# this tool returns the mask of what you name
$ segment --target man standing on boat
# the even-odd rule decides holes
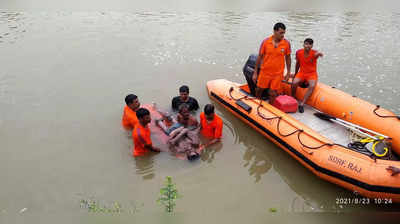
[[[296,64],[294,77],[293,83],[291,89],[291,93],[293,97],[296,97],[296,90],[300,82],[308,82],[309,85],[307,91],[304,96],[303,100],[299,103],[298,110],[300,113],[304,113],[304,105],[305,103],[311,95],[315,88],[318,79],[317,70],[317,60],[319,57],[323,57],[323,53],[313,50],[312,49],[313,45],[313,41],[310,37],[304,40],[304,48],[297,51],[296,54]]]
[[[269,88],[269,102],[271,105],[277,96],[277,92],[280,88],[282,79],[288,80],[290,75],[291,67],[291,49],[290,42],[284,38],[284,36],[286,29],[285,25],[282,23],[276,23],[273,28],[273,35],[267,38],[263,41],[259,50],[259,54],[255,64],[255,68],[253,76],[253,81],[257,84],[256,93],[256,97],[261,98],[261,94],[265,89]],[[285,63],[287,71],[285,77],[283,75],[285,67]],[[258,69],[261,64],[259,75],[257,73]]]

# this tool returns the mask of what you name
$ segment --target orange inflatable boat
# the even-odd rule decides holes
[[[207,82],[207,87],[210,98],[219,103],[236,116],[283,149],[307,168],[320,178],[341,186],[353,192],[380,202],[400,202],[400,174],[396,174],[400,167],[400,162],[397,157],[400,153],[400,119],[389,111],[332,87],[319,83],[305,106],[305,113],[285,113],[266,102],[255,98],[250,94],[248,86],[221,79]],[[384,153],[358,150],[349,146],[355,142],[353,135],[361,132],[358,136],[365,134],[379,139],[386,144]],[[316,114],[324,114],[330,119],[342,122],[330,122],[314,115]],[[298,88],[296,98],[302,99],[306,89]],[[290,84],[283,84],[283,93],[289,95],[290,91]],[[385,137],[377,137],[376,132]],[[361,198],[355,197],[355,201]],[[360,142],[366,140],[361,138]]]

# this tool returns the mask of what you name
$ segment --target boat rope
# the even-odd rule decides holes
[[[231,98],[232,99],[238,101],[239,100],[246,99],[249,97],[246,95],[242,97],[236,98],[235,98],[231,95],[233,94],[231,94],[234,89],[234,87],[231,87],[229,90],[229,94]]]
[[[348,144],[348,147],[349,149],[357,152],[368,156],[374,160],[376,162],[377,157],[371,152],[367,149],[363,143],[359,142],[352,142]]]
[[[355,139],[350,139],[352,142],[348,144],[348,147],[358,152],[365,152],[365,154],[368,154],[377,158],[385,159],[388,158],[392,158],[392,156],[390,150],[390,144],[387,143],[384,138],[380,138],[377,140],[370,138],[361,138],[359,139],[357,135]],[[379,147],[382,147],[382,145],[380,146],[377,144],[384,144],[383,148],[379,148],[384,151],[382,152],[378,152],[375,150]],[[366,145],[371,144],[368,146]]]
[[[269,121],[271,120],[278,119],[277,126],[277,130],[280,136],[284,137],[288,137],[292,135],[297,133],[298,142],[305,148],[307,148],[313,150],[317,150],[323,147],[327,146],[331,147],[333,146],[337,146],[354,151],[355,149],[350,148],[340,144],[334,143],[328,143],[326,142],[318,146],[309,146],[305,144],[301,141],[300,136],[300,135],[305,131],[301,129],[297,129],[292,132],[288,134],[283,134],[280,129],[280,121],[283,120],[283,117],[279,116],[270,117],[266,117],[265,115],[260,112],[260,108],[262,108],[263,107],[261,98],[259,104],[257,107],[257,115],[263,119]],[[254,101],[256,101],[246,95],[242,97],[236,98],[233,97],[231,93],[234,89],[232,86],[229,90],[229,96],[234,100],[248,99]],[[357,149],[357,152],[364,154],[371,157],[372,153],[363,151],[358,151]],[[309,152],[308,152],[306,153],[313,154]]]
[[[376,108],[373,110],[374,114],[378,116],[378,117],[385,118],[398,118],[396,119],[400,120],[400,116],[394,115],[393,116],[389,115],[390,116],[385,115],[381,115],[376,112],[380,107],[380,105],[376,105]]]
[[[358,142],[363,139],[365,138],[365,136],[361,134],[360,133],[355,131],[352,129],[348,129],[349,133],[349,138],[351,142]]]
[[[382,158],[382,157],[388,156],[389,160],[393,159],[393,156],[391,155],[390,148],[387,148],[390,150],[388,151],[385,150],[385,153],[383,154],[376,153],[375,148],[376,144],[377,143],[381,141],[388,143],[384,139],[380,138],[377,140],[373,141],[375,145],[372,145],[373,148],[372,153],[366,146],[367,142],[364,141],[369,138],[367,138],[363,135],[362,134],[351,129],[348,129],[349,133],[349,140],[352,141],[348,144],[348,148],[352,149],[352,150],[369,156],[375,160],[378,158],[384,159],[386,158]],[[390,147],[390,145],[387,146]]]
[[[303,132],[303,130],[299,129],[297,129],[294,131],[288,134],[282,134],[280,130],[280,123],[282,119],[282,117],[279,117],[279,119],[277,125],[277,130],[280,135],[284,137],[287,137],[294,134],[298,132]]]
[[[304,147],[309,149],[316,150],[321,148],[325,146],[331,146],[329,147],[336,145],[341,146],[341,145],[334,143],[335,144],[329,143],[324,143],[319,146],[315,146],[315,147],[308,146],[303,143],[300,138],[300,134],[305,131],[301,130],[301,132],[299,132],[297,138],[298,136],[298,140],[300,144]]]
[[[277,126],[277,130],[279,134],[280,135],[284,137],[288,137],[292,135],[297,133],[298,142],[304,147],[309,149],[316,150],[321,148],[325,146],[336,146],[334,145],[340,146],[346,148],[348,148],[344,146],[339,144],[333,143],[324,143],[318,146],[309,146],[303,143],[300,138],[301,133],[302,133],[305,131],[301,129],[297,129],[292,132],[288,134],[283,134],[280,129],[280,121],[284,119],[283,118],[279,116],[271,117],[266,117],[261,113],[260,112],[259,108],[263,107],[263,106],[260,99],[260,103],[258,107],[257,108],[257,115],[261,117],[262,119],[269,120],[278,119]]]

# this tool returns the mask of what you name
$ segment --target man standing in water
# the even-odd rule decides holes
[[[184,103],[188,105],[189,107],[189,111],[196,111],[199,107],[197,100],[194,98],[189,96],[189,87],[185,85],[184,85],[179,88],[179,93],[180,95],[173,98],[172,103],[172,107],[175,111],[179,110],[179,106]]]
[[[222,136],[223,122],[221,118],[217,115],[216,115],[214,111],[214,107],[212,104],[208,104],[204,106],[204,112],[200,113],[201,134],[206,137],[210,139],[210,143],[209,141],[205,146],[205,147],[221,141]]]
[[[269,103],[272,104],[277,96],[277,92],[280,88],[282,79],[288,80],[290,75],[291,67],[291,49],[290,42],[284,38],[286,28],[283,23],[276,23],[273,28],[273,35],[267,38],[262,42],[256,62],[253,77],[252,77],[254,82],[257,86],[256,91],[256,97],[261,99],[261,94],[265,89],[269,88]],[[283,75],[285,67],[285,62],[287,71],[287,72],[284,78]],[[259,75],[257,73],[258,69],[261,64]]]
[[[300,82],[308,82],[309,84],[307,91],[304,96],[303,100],[299,104],[298,109],[300,113],[304,113],[304,105],[305,103],[311,95],[314,90],[317,83],[318,78],[317,71],[317,60],[319,57],[323,57],[323,53],[313,50],[312,49],[313,45],[313,41],[310,37],[304,40],[304,48],[297,51],[296,54],[296,64],[294,77],[293,83],[291,89],[291,93],[293,97],[296,97],[296,90]]]
[[[150,113],[147,109],[143,108],[139,108],[136,112],[136,115],[138,119],[138,124],[134,127],[132,135],[133,141],[134,143],[133,156],[142,156],[149,152],[150,151],[160,152],[160,149],[157,148],[152,145],[151,137],[151,133],[149,128],[148,125],[151,121]]]
[[[127,130],[132,130],[137,123],[138,123],[138,119],[136,115],[136,111],[139,109],[140,105],[140,103],[137,96],[133,94],[130,94],[125,97],[125,99],[126,105],[124,109],[122,120],[122,126]]]

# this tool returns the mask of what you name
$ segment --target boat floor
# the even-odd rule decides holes
[[[298,113],[300,112],[293,113],[289,113],[289,115],[325,137],[331,140],[332,142],[346,146],[351,142],[350,135],[350,131],[346,128],[336,123],[323,120],[314,115],[314,113],[319,111],[312,107],[308,105],[304,105],[304,113]],[[254,97],[255,96],[251,95],[247,85],[240,86],[240,91],[245,94],[249,96]]]
[[[323,120],[314,115],[314,113],[319,111],[308,105],[304,105],[304,113],[298,113],[300,112],[292,113],[288,114],[299,121],[328,139],[332,140],[332,142],[346,146],[351,142],[350,135],[350,131],[343,126],[336,123]]]
[[[321,119],[314,115],[315,112],[322,112],[308,105],[304,105],[304,113],[298,113],[300,112],[292,113],[287,113],[295,119],[307,126],[311,129],[328,139],[329,139],[334,143],[342,145],[346,147],[352,142],[351,137],[353,133],[347,128],[339,124]],[[240,86],[240,91],[248,96],[254,97],[250,92],[247,85]],[[400,157],[391,150],[390,156],[389,160],[400,161]]]
[[[289,113],[292,117],[301,122],[310,128],[319,133],[323,136],[333,141],[334,143],[339,144],[346,146],[351,142],[350,135],[350,131],[345,127],[336,123],[323,120],[314,115],[314,113],[319,111],[308,105],[304,105],[304,113],[298,113],[300,112],[293,113]]]

